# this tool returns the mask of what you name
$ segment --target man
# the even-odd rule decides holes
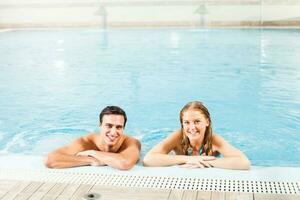
[[[54,151],[48,154],[45,160],[45,165],[50,168],[63,168],[89,165],[96,166],[106,166],[104,165],[123,170],[127,170],[131,168],[135,165],[139,158],[141,146],[140,142],[136,139],[132,137],[124,135],[124,130],[127,120],[126,113],[120,107],[114,106],[108,106],[102,110],[99,116],[100,124],[100,133],[92,133],[77,139],[73,142]]]

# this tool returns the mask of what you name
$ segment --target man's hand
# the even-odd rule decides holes
[[[181,167],[188,168],[209,168],[213,167],[209,162],[209,161],[217,159],[213,156],[190,156],[185,164],[181,165]]]
[[[76,156],[82,156],[91,157],[91,161],[90,165],[93,166],[102,166],[106,165],[105,163],[98,159],[97,158],[96,156],[97,152],[96,150],[85,150],[87,151],[83,151],[76,154]]]
[[[79,156],[87,156],[94,157],[95,159],[95,155],[96,151],[94,150],[85,150],[87,151],[82,151],[77,153],[76,155]]]

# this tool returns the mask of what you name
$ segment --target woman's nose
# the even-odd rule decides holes
[[[188,128],[192,130],[195,129],[195,124],[194,123],[190,123]]]

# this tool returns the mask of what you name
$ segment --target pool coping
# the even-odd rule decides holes
[[[146,167],[138,165],[134,166],[131,170],[119,170],[106,166],[102,167],[88,166],[79,167],[63,169],[49,169],[44,166],[42,156],[22,155],[7,154],[5,155],[0,155],[0,170],[21,171],[37,171],[49,173],[53,172],[72,173],[87,173],[110,174],[133,176],[156,176],[165,177],[190,178],[223,179],[237,180],[258,181],[277,181],[296,182],[300,182],[300,167],[280,167],[274,166],[270,167],[256,166],[252,166],[250,170],[233,170],[213,168],[197,169],[187,169],[179,166],[163,167]]]
[[[188,169],[177,166],[165,167],[146,167],[138,165],[134,166],[131,170],[119,170],[105,166],[98,167],[94,166],[89,166],[61,169],[49,169],[44,166],[42,156],[14,155],[0,155],[0,180],[28,181],[52,183],[61,183],[81,185],[93,185],[132,188],[146,188],[207,191],[232,192],[247,193],[278,194],[283,194],[288,195],[293,194],[300,195],[300,168],[296,167],[262,167],[254,166],[249,170],[230,170],[213,168],[199,169]]]

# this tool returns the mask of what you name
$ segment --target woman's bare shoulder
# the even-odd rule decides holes
[[[228,144],[228,142],[220,135],[216,133],[213,133],[212,138],[212,142],[213,146],[215,149],[219,149],[219,147],[223,146]]]
[[[223,140],[221,141],[226,140],[219,134],[214,132],[212,135],[212,139],[216,141],[218,141],[216,142]]]
[[[182,139],[182,133],[181,129],[176,129],[178,130],[173,131],[170,136],[171,137],[178,139]]]
[[[174,149],[177,154],[178,152],[181,148],[180,149],[182,140],[182,134],[181,129],[179,129],[174,131],[165,139],[169,141],[169,143],[171,143],[173,147],[173,151]]]

